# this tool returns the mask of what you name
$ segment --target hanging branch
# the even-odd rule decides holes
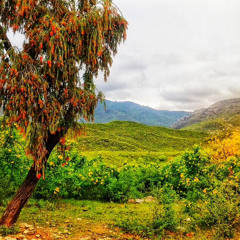
[[[7,51],[11,49],[12,47],[12,45],[6,34],[6,32],[2,26],[0,24],[0,41],[2,41],[5,49]]]

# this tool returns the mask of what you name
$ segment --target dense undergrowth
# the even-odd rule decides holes
[[[179,232],[183,234],[193,234],[200,229],[208,231],[217,239],[233,237],[240,222],[240,189],[240,158],[233,154],[222,161],[213,161],[211,155],[199,147],[195,147],[180,156],[168,161],[162,157],[146,155],[138,162],[126,162],[119,166],[107,164],[101,157],[90,159],[80,155],[76,149],[67,152],[68,159],[63,159],[63,156],[56,151],[51,156],[46,167],[46,180],[41,179],[33,196],[36,202],[66,199],[111,201],[122,203],[126,202],[130,199],[142,198],[152,195],[156,200],[150,214],[151,218],[146,220],[132,212],[128,213],[124,218],[115,220],[117,225],[129,231],[152,237],[157,235],[160,240],[162,235],[171,232]],[[0,173],[0,205],[4,206],[20,185],[30,166],[31,162],[26,158],[23,148],[24,141],[15,130],[5,130],[0,137],[1,146],[0,153],[1,164]]]

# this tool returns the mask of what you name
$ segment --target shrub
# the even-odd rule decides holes
[[[221,187],[208,194],[208,198],[204,203],[200,211],[205,212],[199,222],[200,226],[210,227],[213,226],[215,238],[218,239],[233,238],[236,229],[239,225],[240,221],[240,211],[239,207],[240,203],[240,199],[239,192],[233,189],[233,185],[228,183],[230,182],[225,182]]]

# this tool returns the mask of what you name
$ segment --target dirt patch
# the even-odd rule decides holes
[[[5,236],[0,236],[0,240],[63,240],[67,239],[76,240],[123,240],[137,239],[135,240],[146,239],[133,234],[124,233],[121,229],[117,228],[110,228],[106,225],[98,223],[90,222],[89,220],[85,220],[81,219],[82,220],[75,220],[79,223],[73,227],[72,225],[67,222],[60,226],[48,227],[34,226],[26,223],[22,223],[18,224],[20,231],[18,234]]]

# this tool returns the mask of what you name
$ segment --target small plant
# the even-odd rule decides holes
[[[154,229],[154,234],[158,236],[160,238],[164,235],[166,230],[175,231],[178,225],[178,221],[177,217],[176,212],[173,207],[173,204],[167,204],[163,205],[159,205],[158,207],[156,207],[153,221],[152,225],[152,229]]]
[[[8,228],[5,226],[1,226],[0,229],[0,233],[2,236],[13,235],[17,234],[21,231],[20,230],[19,226],[15,225],[13,225],[9,228]]]

